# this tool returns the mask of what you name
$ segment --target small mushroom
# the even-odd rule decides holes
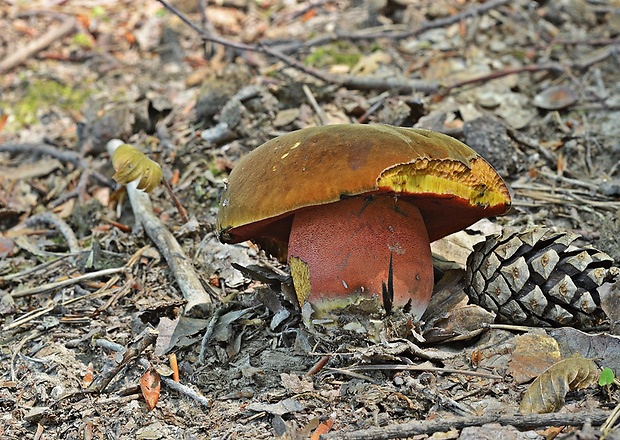
[[[300,306],[309,301],[316,310],[339,308],[363,298],[382,300],[382,295],[395,306],[410,305],[412,315],[419,318],[428,305],[434,282],[430,242],[460,230],[485,217],[504,214],[510,208],[510,195],[507,187],[495,170],[471,148],[449,136],[426,130],[377,125],[334,125],[304,129],[283,135],[267,142],[242,158],[230,173],[227,187],[222,195],[217,227],[221,242],[232,243],[252,240],[269,253],[289,263]]]

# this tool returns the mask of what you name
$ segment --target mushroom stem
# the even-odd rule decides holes
[[[427,230],[419,210],[413,204],[393,196],[379,195],[367,197],[353,197],[329,204],[305,209],[295,213],[289,240],[288,255],[296,291],[301,305],[308,301],[317,309],[328,309],[339,308],[356,300],[359,296],[374,297],[381,301],[383,283],[388,283],[391,256],[392,258],[394,307],[403,306],[411,300],[411,313],[419,318],[428,305],[434,284],[432,258]]]

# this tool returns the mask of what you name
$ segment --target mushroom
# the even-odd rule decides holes
[[[428,305],[434,282],[430,242],[465,228],[481,218],[504,214],[510,208],[510,194],[503,180],[491,166],[471,148],[451,137],[427,130],[378,125],[334,125],[304,129],[272,139],[240,159],[230,174],[221,202],[217,223],[220,240],[226,244],[251,240],[269,253],[289,263],[297,296],[301,306],[308,302],[318,311],[339,308],[363,298],[383,300],[397,306],[409,305],[413,317],[420,317]]]

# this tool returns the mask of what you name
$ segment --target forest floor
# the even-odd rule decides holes
[[[378,340],[352,326],[312,331],[277,286],[263,284],[230,266],[262,264],[282,282],[287,270],[249,244],[222,245],[216,236],[215,221],[225,179],[240,157],[273,137],[304,127],[342,123],[388,124],[431,129],[454,136],[474,148],[496,168],[511,188],[514,205],[509,213],[468,231],[464,236],[541,226],[580,233],[577,246],[593,246],[620,260],[620,3],[614,0],[507,1],[421,0],[236,0],[171,2],[196,28],[191,27],[157,0],[38,0],[0,2],[0,437],[4,439],[200,439],[324,438],[361,439],[398,438],[468,439],[601,438],[600,428],[620,399],[615,385],[572,387],[558,413],[519,415],[519,404],[530,382],[547,367],[577,351],[620,374],[619,347],[611,335],[565,329],[487,326],[450,342],[394,337],[384,330]],[[137,224],[131,206],[117,191],[106,143],[114,137],[133,144],[157,161],[189,216],[184,219],[162,185],[150,194],[156,214],[177,239],[208,293],[209,305],[184,314],[186,302],[165,254]],[[149,411],[140,387],[156,370],[163,378],[156,407]],[[168,378],[170,353],[178,359],[181,389]],[[463,268],[466,258],[438,246],[436,252]],[[608,430],[605,438],[620,438],[620,432]]]

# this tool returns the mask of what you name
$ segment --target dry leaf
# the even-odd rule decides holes
[[[305,376],[299,376],[293,373],[292,374],[286,373],[282,373],[280,375],[282,384],[287,390],[293,393],[299,394],[307,392],[314,392],[313,380]]]
[[[561,354],[565,357],[573,353],[580,353],[583,357],[596,359],[599,366],[607,367],[612,369],[616,375],[620,376],[620,336],[611,335],[606,333],[593,334],[589,334],[570,327],[566,327],[549,330],[549,334],[558,342]],[[602,362],[598,361],[600,358]]]
[[[142,376],[140,380],[140,386],[141,390],[146,402],[148,410],[152,410],[156,405],[159,398],[161,385],[160,375],[152,368],[145,372]]]
[[[554,364],[562,359],[557,341],[546,334],[535,334],[529,333],[519,336],[514,337],[517,345],[511,356],[508,372],[515,380],[519,385],[528,382],[541,374]]]
[[[524,395],[520,407],[520,412],[525,414],[536,413],[547,413],[559,410],[564,403],[564,399],[568,391],[583,389],[597,382],[599,374],[597,366],[592,359],[583,358],[580,354],[575,354],[569,358],[556,363],[535,379]]]
[[[320,424],[313,433],[311,437],[310,436],[311,440],[319,440],[320,436],[329,432],[333,425],[333,421],[332,419],[328,419],[327,421]]]
[[[161,181],[163,174],[160,166],[154,161],[150,159],[143,153],[133,146],[128,144],[122,144],[115,150],[112,158],[113,166],[116,172],[113,177],[117,182],[124,185],[139,179],[138,189],[144,190],[148,192],[152,191]]]
[[[89,363],[87,372],[83,378],[82,387],[84,389],[88,388],[92,383],[94,379],[94,368],[92,363]]]

